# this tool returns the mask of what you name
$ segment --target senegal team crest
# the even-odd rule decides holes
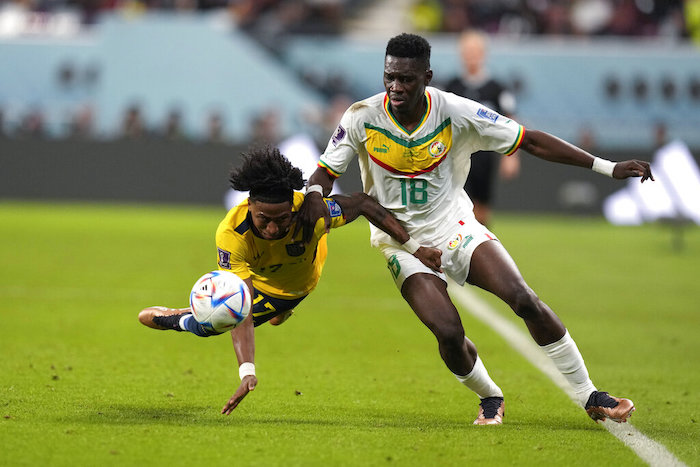
[[[454,250],[455,249],[459,246],[462,241],[463,238],[461,234],[457,234],[452,240],[448,242],[447,248],[450,250]]]
[[[437,140],[432,142],[429,148],[430,155],[434,158],[438,158],[444,155],[447,149],[446,145],[441,141]]]

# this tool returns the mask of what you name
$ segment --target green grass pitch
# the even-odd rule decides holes
[[[364,219],[330,233],[330,257],[320,285],[283,327],[262,326],[257,332],[256,366],[260,380],[258,388],[228,417],[218,413],[238,385],[236,361],[228,335],[203,339],[184,333],[155,331],[141,326],[136,319],[139,309],[151,305],[185,306],[190,287],[200,274],[216,267],[212,235],[224,211],[213,208],[0,202],[0,466],[127,465],[404,465],[644,465],[634,453],[600,426],[491,330],[463,311],[463,322],[493,377],[506,393],[506,417],[503,427],[474,427],[478,398],[458,384],[439,359],[434,338],[402,301],[379,254],[370,248]],[[498,213],[493,228],[514,257],[529,284],[562,317],[580,347],[597,387],[633,399],[638,407],[631,421],[638,430],[664,445],[687,465],[700,466],[700,284],[700,228],[687,228],[682,252],[672,249],[672,232],[659,225],[617,229],[598,219],[517,216]],[[488,299],[503,315],[511,314],[500,302]]]

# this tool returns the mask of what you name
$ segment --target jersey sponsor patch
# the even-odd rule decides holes
[[[497,113],[486,109],[487,108],[480,108],[477,112],[477,116],[491,121],[495,123],[499,116]]]
[[[342,210],[339,204],[334,200],[329,198],[330,199],[325,199],[325,201],[328,207],[329,211],[331,217],[338,217],[342,215]]]
[[[218,252],[218,264],[221,268],[226,269],[231,269],[230,260],[231,254],[229,251],[219,248],[217,248]]]
[[[343,140],[346,134],[346,130],[339,124],[334,133],[331,140],[333,145],[336,146]]]

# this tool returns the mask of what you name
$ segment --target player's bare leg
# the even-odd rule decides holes
[[[609,418],[619,422],[625,421],[634,410],[634,405],[630,400],[613,397],[604,392],[598,392],[590,378],[584,361],[575,343],[559,318],[526,284],[515,263],[500,242],[488,241],[478,246],[472,256],[468,282],[495,294],[510,306],[516,314],[522,318],[535,341],[551,359],[558,369],[571,385],[576,393],[580,403],[594,420]]]
[[[293,310],[289,310],[287,311],[282,313],[274,317],[269,320],[270,325],[277,326],[282,324],[293,315]]]
[[[437,339],[441,358],[459,381],[478,395],[481,400],[479,415],[474,423],[480,425],[501,424],[504,412],[503,395],[501,390],[490,377],[478,354],[475,346],[465,335],[459,314],[447,292],[446,283],[436,276],[429,274],[414,274],[407,278],[402,285],[402,294],[417,316],[431,331]]]

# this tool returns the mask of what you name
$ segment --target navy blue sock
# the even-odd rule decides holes
[[[213,335],[217,335],[217,333],[210,332],[206,329],[194,318],[191,313],[182,320],[182,326],[188,331],[200,337],[209,337]]]

